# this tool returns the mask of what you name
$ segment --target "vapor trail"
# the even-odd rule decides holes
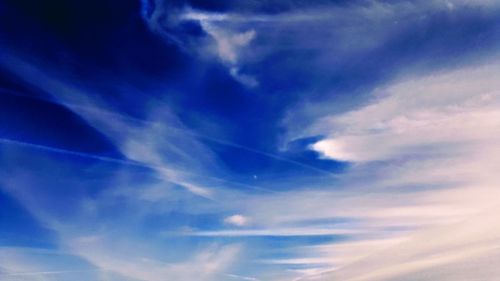
[[[290,164],[322,174],[331,177],[337,177],[337,175],[327,170],[323,169],[281,156],[277,154],[264,151],[253,148],[224,140],[193,132],[187,129],[165,124],[161,125],[172,130],[178,131],[196,138],[203,139],[226,146],[229,146],[234,148],[243,150],[269,158]],[[119,113],[113,112],[100,108],[80,105],[76,104],[61,102],[51,99],[31,96],[3,89],[0,89],[0,92],[16,96],[29,98],[66,107],[78,115],[82,111],[92,111],[132,121],[150,125],[154,125],[155,123]],[[140,163],[136,162],[134,163],[138,164]]]
[[[4,138],[0,138],[0,143],[11,145],[15,145],[37,149],[55,153],[68,155],[90,159],[112,163],[121,165],[125,165],[139,167],[149,169],[156,171],[174,171],[178,173],[210,179],[226,183],[233,185],[236,185],[260,191],[272,193],[279,193],[276,191],[270,190],[262,187],[235,182],[229,180],[211,176],[208,176],[190,172],[176,170],[161,166],[152,165],[130,160],[119,159],[92,154],[80,152],[69,150],[48,146]]]

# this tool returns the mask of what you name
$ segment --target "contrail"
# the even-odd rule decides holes
[[[217,143],[225,146],[229,146],[234,148],[243,150],[269,158],[287,163],[331,177],[337,177],[337,175],[327,170],[323,169],[278,155],[277,154],[264,151],[253,148],[235,143],[193,132],[187,129],[162,123],[161,125],[167,128],[181,132],[187,135]],[[155,122],[147,121],[127,115],[119,113],[111,112],[105,109],[68,103],[61,102],[51,99],[39,97],[35,97],[11,91],[3,89],[0,89],[1,92],[12,95],[40,100],[46,102],[63,106],[71,110],[76,114],[82,116],[78,111],[84,110],[85,111],[93,111],[128,120],[145,124],[155,124]]]
[[[56,153],[70,155],[85,158],[108,162],[113,163],[124,165],[128,165],[148,168],[152,168],[150,166],[137,162],[129,160],[126,160],[108,157],[92,154],[63,149],[54,147],[37,144],[30,143],[26,142],[4,138],[0,138],[0,143],[21,146],[29,147]]]
[[[329,171],[315,167],[316,166],[309,165],[302,162],[293,160],[276,154],[260,150],[246,146],[216,138],[194,132],[188,129],[187,129],[162,123],[160,124],[165,127],[173,130],[178,131],[196,138],[203,139],[223,145],[243,150],[269,158],[298,166],[302,168],[317,172],[330,177],[337,177],[337,175]],[[147,121],[118,113],[112,112],[99,108],[90,107],[74,105],[69,106],[65,105],[70,109],[77,108],[81,110],[94,111],[104,114],[149,125],[153,125],[157,123],[155,122]],[[78,112],[76,114],[80,115]]]
[[[63,154],[106,162],[122,165],[134,166],[148,169],[156,171],[173,171],[177,173],[194,176],[210,179],[226,183],[260,191],[272,193],[277,193],[279,192],[271,190],[261,187],[232,181],[212,176],[209,176],[190,172],[177,170],[161,166],[156,165],[146,164],[139,162],[131,160],[120,159],[108,157],[92,154],[80,152],[69,150],[48,146],[4,138],[0,138],[0,143],[5,143],[3,144],[22,146],[46,151],[54,153]]]
[[[29,147],[56,153],[97,160],[116,164],[139,167],[155,170],[164,170],[172,171],[183,174],[206,178],[236,186],[240,186],[246,188],[268,193],[280,193],[277,191],[271,190],[267,188],[257,186],[233,181],[212,176],[203,175],[185,171],[176,170],[162,166],[157,166],[136,161],[115,158],[80,152],[42,145],[4,138],[0,138],[0,143]],[[163,124],[162,125],[170,129],[178,131],[191,136],[204,139],[224,145],[244,150],[278,160],[301,166],[301,167],[311,169],[329,176],[337,176],[329,171],[324,170],[286,158],[281,157],[277,155],[261,151],[237,144],[218,139],[195,133],[187,129],[181,128],[174,126]],[[149,125],[155,124],[155,122],[147,121],[123,114],[112,112],[99,108],[59,102],[53,99],[32,96],[0,88],[0,92],[11,95],[16,96],[39,100],[45,102],[66,107],[78,115],[82,115],[74,110],[75,109],[98,112],[112,116]]]

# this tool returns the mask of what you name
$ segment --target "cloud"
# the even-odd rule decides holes
[[[363,140],[344,143],[344,160],[357,163],[349,172],[332,182],[300,188],[300,184],[290,181],[290,190],[269,194],[207,189],[194,180],[191,174],[206,175],[212,158],[206,148],[187,135],[179,135],[157,120],[168,120],[177,126],[183,125],[166,110],[152,111],[146,123],[93,109],[98,102],[89,99],[79,90],[43,76],[48,85],[34,78],[32,82],[48,90],[93,126],[111,139],[129,160],[151,168],[164,180],[183,186],[187,192],[214,202],[185,201],[185,208],[195,213],[224,211],[252,218],[252,229],[199,230],[183,232],[180,236],[201,238],[228,237],[234,238],[257,237],[348,237],[349,241],[322,245],[323,249],[336,248],[336,252],[304,247],[283,259],[273,259],[274,264],[299,264],[313,272],[337,269],[336,273],[347,278],[362,278],[374,269],[360,261],[381,255],[391,256],[391,248],[403,241],[413,241],[412,237],[417,233],[442,229],[435,233],[409,243],[409,247],[424,250],[422,256],[431,256],[440,252],[440,248],[419,246],[431,236],[440,235],[445,237],[462,230],[468,218],[484,214],[486,221],[476,224],[481,233],[462,236],[453,246],[481,240],[497,230],[484,228],[492,215],[485,210],[497,204],[498,192],[494,187],[499,181],[496,175],[499,165],[498,160],[491,157],[497,150],[498,132],[498,86],[495,79],[498,68],[494,63],[440,73],[422,77],[410,77],[379,89],[374,98],[361,108],[342,114],[328,115],[313,122],[308,132],[324,135],[326,140],[335,141],[347,136]],[[222,246],[198,252],[182,261],[166,262],[154,257],[151,252],[133,247],[134,243],[151,245],[158,241],[145,241],[128,232],[127,243],[112,242],[112,233],[98,232],[86,223],[88,216],[110,208],[116,200],[126,198],[127,221],[142,221],[153,204],[181,198],[171,185],[146,185],[144,189],[124,188],[122,183],[92,199],[82,198],[75,207],[73,221],[80,230],[89,230],[88,239],[79,239],[81,233],[69,233],[51,208],[32,193],[37,185],[20,177],[2,179],[2,189],[17,198],[43,223],[57,230],[62,238],[62,244],[70,248],[72,253],[87,260],[95,266],[122,276],[145,280],[168,274],[181,278],[218,278],[237,258],[236,250]],[[494,245],[495,239],[491,244],[464,248],[463,252],[451,252],[441,259],[422,260],[402,255],[400,259],[377,259],[381,268],[405,264],[393,272],[373,272],[383,280],[396,276],[429,270],[437,265],[454,267],[457,262],[473,257],[486,258],[485,248]],[[195,272],[187,269],[212,259],[221,262]],[[70,97],[88,106],[75,108],[74,102],[66,102],[70,92],[78,95]],[[339,152],[325,150],[320,152],[326,157],[339,159]],[[101,224],[104,229],[120,226],[124,221],[114,217],[112,225]],[[360,253],[360,245],[367,245],[372,251]],[[386,238],[387,244],[369,243]],[[242,222],[241,218],[231,218],[233,224]],[[448,231],[448,225],[463,225]],[[118,251],[127,248],[135,253]],[[118,201],[123,208],[124,201]]]
[[[177,280],[231,280],[236,278],[270,280],[296,280],[301,277],[319,279],[364,280],[460,280],[497,276],[497,270],[487,264],[497,264],[498,231],[494,223],[494,215],[498,210],[498,147],[499,142],[498,67],[495,63],[451,70],[448,64],[440,72],[430,69],[446,59],[458,65],[468,60],[458,61],[470,46],[490,46],[494,33],[480,26],[487,23],[493,26],[498,3],[464,0],[417,2],[363,2],[346,5],[310,6],[278,12],[233,11],[220,13],[171,9],[167,1],[156,1],[143,15],[154,32],[191,54],[210,50],[211,59],[219,61],[236,81],[248,87],[272,85],[271,95],[258,97],[258,105],[269,102],[275,119],[287,108],[292,117],[273,129],[279,139],[285,126],[292,137],[323,137],[310,147],[324,159],[350,162],[344,174],[333,176],[327,171],[270,153],[197,135],[189,129],[162,98],[171,98],[169,93],[156,98],[121,81],[106,81],[106,86],[119,82],[127,92],[127,102],[137,118],[131,116],[101,89],[85,86],[36,63],[30,57],[23,61],[2,51],[2,66],[11,74],[72,112],[114,146],[123,160],[5,139],[0,140],[2,173],[0,188],[21,203],[40,223],[56,232],[59,247],[84,260],[100,272],[85,280],[161,280],[165,275]],[[264,188],[231,182],[236,177],[206,144],[206,140],[321,173],[323,177],[305,178],[300,172],[288,177],[277,176],[275,167],[268,167],[274,179],[266,181],[266,174],[255,178]],[[66,268],[51,268],[30,261],[18,267],[18,273],[65,272]],[[357,99],[349,109],[317,93],[323,91],[330,96]],[[240,272],[242,250],[253,253],[256,263],[245,263],[244,273]],[[291,103],[312,105],[310,116],[287,106]],[[355,91],[369,91],[373,94],[368,101]],[[13,272],[14,265],[1,264],[3,271]],[[202,30],[185,32],[185,25]],[[269,139],[264,133],[255,138]],[[251,247],[240,247],[239,242],[246,243]],[[295,92],[308,93],[299,98]],[[485,47],[476,53],[486,54]]]
[[[250,30],[239,33],[233,33],[208,21],[204,20],[203,17],[197,17],[200,21],[202,28],[215,40],[216,44],[217,53],[221,61],[228,66],[230,75],[236,80],[247,87],[254,87],[258,86],[258,81],[253,77],[249,75],[240,73],[240,61],[239,56],[240,50],[250,44],[251,41],[255,38],[256,34],[255,30]]]
[[[360,109],[337,116],[326,117],[315,125],[318,132],[324,133],[328,130],[329,137],[312,145],[312,149],[318,151],[325,157],[347,161],[359,162],[391,159],[395,157],[407,156],[411,154],[440,153],[452,152],[457,153],[463,152],[467,153],[474,148],[469,146],[487,145],[497,141],[499,133],[499,114],[497,102],[500,95],[497,89],[499,85],[495,77],[500,71],[496,65],[487,65],[476,68],[456,70],[448,73],[438,74],[429,77],[415,78],[378,90],[374,101]]]
[[[250,220],[246,217],[242,215],[238,215],[238,214],[236,215],[232,215],[225,218],[224,221],[227,224],[231,224],[237,226],[244,226],[248,224]]]
[[[304,228],[284,228],[272,229],[273,228],[260,229],[229,230],[207,231],[196,231],[184,233],[187,235],[199,236],[216,237],[248,237],[255,236],[282,237],[305,236],[331,236],[336,235],[353,234],[357,231],[350,229],[326,228],[316,228],[306,227]]]
[[[239,280],[255,281],[259,281],[259,279],[252,277],[243,276],[232,274],[226,274],[226,276]]]
[[[496,172],[500,167],[500,161],[491,155],[497,155],[500,137],[498,112],[500,108],[497,76],[500,70],[494,62],[435,73],[425,76],[410,76],[379,88],[371,99],[359,108],[345,113],[328,115],[318,119],[306,130],[314,135],[324,135],[324,148],[312,145],[325,157],[354,162],[352,168],[334,181],[301,189],[291,181],[289,185],[294,187],[287,191],[269,194],[232,194],[225,200],[232,211],[252,218],[252,229],[194,231],[185,234],[206,237],[266,237],[331,236],[340,235],[348,239],[309,247],[291,248],[284,258],[262,259],[261,262],[284,265],[299,265],[306,270],[294,273],[304,275],[305,280],[402,280],[436,280],[419,278],[428,273],[440,280],[456,280],[457,274],[453,272],[464,263],[472,263],[486,272],[495,272],[489,265],[495,263],[497,229],[490,225],[498,206],[499,191],[496,187],[500,182]],[[349,136],[343,144],[343,154],[328,145]],[[473,278],[473,273],[463,275]]]
[[[386,67],[385,72],[389,75],[392,70],[392,54],[386,50],[393,49],[396,54],[404,52],[411,40],[422,47],[415,51],[409,50],[407,56],[412,57],[425,56],[434,46],[454,41],[457,37],[468,36],[466,28],[450,33],[448,28],[454,24],[452,18],[465,16],[461,12],[472,10],[480,17],[489,18],[500,6],[494,1],[435,0],[422,2],[395,1],[387,2],[374,1],[353,3],[349,5],[321,1],[317,2],[299,3],[284,1],[275,5],[269,5],[267,1],[261,3],[248,5],[234,5],[235,9],[220,11],[209,11],[187,5],[182,8],[167,7],[163,0],[156,6],[151,16],[147,17],[147,21],[162,37],[175,38],[176,44],[200,55],[206,53],[207,47],[217,54],[219,60],[227,65],[229,73],[239,82],[249,87],[255,87],[262,84],[267,77],[287,72],[287,76],[294,74],[301,79],[306,77],[300,71],[308,68],[307,75],[313,76],[328,72],[332,76],[340,76],[347,71],[353,71],[352,76],[372,70],[369,64],[378,62],[377,52],[386,59],[381,67]],[[176,28],[192,22],[200,23],[201,27],[215,42],[215,46],[204,38],[200,38],[199,34],[187,35],[182,32],[176,32]],[[419,32],[415,28],[424,30],[441,29],[442,36],[433,40],[423,41],[427,36],[431,37],[435,34],[430,31],[423,36],[417,36],[398,43],[398,39]],[[439,62],[431,57],[425,59],[435,64],[447,59],[450,54],[444,52]],[[259,62],[267,66],[268,60],[272,60],[272,72],[259,68]],[[246,73],[245,65],[251,65],[253,74]],[[367,62],[369,65],[358,66],[359,61]],[[258,72],[260,78],[256,80],[254,73]],[[468,48],[464,44],[462,52],[466,52]],[[311,79],[310,83],[314,84],[316,79]],[[371,73],[372,77],[381,73]],[[234,6],[224,3],[222,6]],[[450,4],[454,7],[451,11]],[[406,65],[406,69],[412,66]]]
[[[49,74],[42,72],[39,65],[31,64],[12,55],[4,54],[5,62],[4,66],[30,84],[49,93],[55,102],[67,108],[86,121],[89,125],[108,137],[126,158],[136,162],[138,166],[148,167],[157,171],[160,177],[166,181],[176,183],[194,194],[208,198],[211,198],[211,191],[189,180],[194,175],[203,175],[208,168],[212,169],[216,167],[213,161],[213,153],[202,145],[184,126],[165,104],[155,102],[156,106],[147,108],[147,119],[141,120],[125,115],[114,113],[113,106],[108,104],[101,99],[88,95],[85,90],[75,86],[54,74]],[[100,160],[108,160],[104,157]],[[127,164],[133,163],[122,161]]]
[[[197,212],[199,202],[211,201],[207,205],[213,204],[215,193],[212,188],[204,187],[199,179],[203,177],[204,183],[214,182],[209,171],[214,172],[217,168],[210,151],[193,136],[171,112],[167,106],[136,104],[145,110],[146,120],[141,120],[113,112],[110,105],[50,71],[42,72],[38,66],[4,54],[8,58],[2,65],[31,85],[49,94],[54,101],[72,111],[89,125],[104,135],[124,156],[123,160],[70,151],[53,147],[6,140],[2,141],[0,164],[5,165],[14,157],[18,159],[30,157],[29,165],[11,167],[11,175],[29,173],[27,177],[2,177],[0,188],[15,199],[35,217],[38,222],[56,233],[58,237],[57,246],[97,269],[99,277],[85,275],[86,280],[141,280],[164,280],[165,275],[174,280],[223,280],[225,271],[231,266],[239,262],[240,245],[211,245],[202,250],[194,250],[183,244],[185,256],[172,258],[167,254],[157,255],[152,245],[173,245],[155,236],[153,229],[143,225],[152,216],[163,215],[181,202],[183,208],[175,210],[187,216]],[[71,273],[65,268],[52,269],[43,264],[36,267],[8,268],[8,274],[38,272],[39,280],[47,281],[48,272]],[[61,191],[56,182],[64,180],[71,188]],[[51,157],[54,153],[69,157],[58,161]],[[92,161],[87,162],[71,161],[71,156]],[[52,175],[47,169],[57,170],[62,174]],[[87,176],[93,178],[95,182],[87,181]],[[92,196],[88,196],[91,189],[95,192]],[[39,188],[46,184],[50,189]],[[135,179],[136,175],[141,175],[139,180]],[[144,234],[137,234],[139,228]],[[147,240],[144,233],[150,233]],[[115,237],[119,228],[120,236]]]
[[[217,51],[220,59],[225,62],[231,64],[236,64],[238,61],[238,48],[245,47],[255,38],[256,32],[252,30],[240,33],[232,34],[230,32],[219,27],[214,26],[207,22],[202,21],[201,24],[204,30],[214,38],[216,42],[217,46]]]
[[[315,276],[306,277],[302,280],[463,280],[493,280],[498,271],[492,266],[497,261],[500,230],[492,223],[500,205],[497,197],[500,180],[495,171],[500,167],[500,161],[491,155],[496,155],[500,141],[500,93],[497,79],[500,69],[495,62],[451,70],[420,77],[409,77],[378,89],[371,101],[357,109],[345,113],[323,117],[313,125],[313,131],[328,136],[310,147],[325,157],[358,163],[357,172],[374,169],[369,181],[359,182],[380,188],[392,186],[381,200],[386,207],[393,205],[389,201],[395,200],[407,206],[385,211],[383,207],[368,203],[376,208],[361,215],[368,219],[362,225],[384,226],[389,224],[404,226],[406,221],[420,226],[407,233],[391,234],[392,239],[406,239],[386,248],[378,250],[350,262],[340,262],[336,260],[337,255],[332,253],[334,264],[342,264],[336,270]],[[436,222],[428,225],[424,222],[443,215],[453,219]],[[419,188],[423,197],[403,198]],[[474,263],[474,269],[467,273],[459,268],[467,267]],[[349,253],[342,252],[338,257],[349,257]],[[400,221],[397,217],[411,216]],[[345,212],[347,208],[340,208],[340,213]],[[346,249],[355,250],[349,245]]]
[[[240,250],[240,247],[233,245],[221,247],[210,247],[197,253],[189,260],[173,263],[168,263],[148,258],[143,258],[136,252],[141,248],[130,249],[131,246],[127,241],[125,249],[121,249],[120,243],[112,242],[112,238],[96,236],[89,237],[79,237],[70,241],[68,246],[76,253],[85,258],[101,270],[114,272],[126,277],[147,281],[158,281],[167,279],[172,280],[220,280],[221,274],[233,264]]]
[[[99,274],[99,270],[70,254],[56,250],[52,250],[37,248],[7,247],[0,247],[0,279],[5,281],[24,280],[38,280],[43,281],[64,280],[69,278],[73,280],[82,280],[95,279],[97,274]]]
[[[494,280],[499,271],[494,265],[498,262],[498,244],[500,237],[500,232],[493,222],[498,209],[494,208],[486,211],[478,216],[474,216],[457,224],[453,224],[424,231],[414,235],[406,241],[376,252],[370,255],[334,272],[310,279],[306,278],[303,280],[328,280],[332,279],[353,280],[434,280],[469,280],[473,279],[484,280]],[[471,269],[464,271],[464,267]]]
[[[239,68],[235,67],[231,67],[230,69],[230,73],[231,75],[235,80],[248,87],[255,87],[259,85],[259,82],[252,76],[244,74],[241,74]]]

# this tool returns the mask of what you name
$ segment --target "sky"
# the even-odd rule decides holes
[[[494,281],[500,274],[500,188],[500,2],[493,0],[312,0],[308,1],[286,0],[0,0],[0,281],[241,281],[306,281],[310,280],[375,281]]]

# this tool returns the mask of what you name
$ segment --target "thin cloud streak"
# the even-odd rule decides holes
[[[180,235],[193,236],[225,237],[239,237],[262,236],[288,237],[289,236],[326,236],[354,234],[358,234],[361,232],[351,229],[326,229],[304,228],[303,229],[297,228],[284,228],[282,229],[256,229],[234,230],[203,231],[184,232]]]
[[[49,271],[29,272],[19,272],[1,273],[0,271],[0,276],[30,276],[49,275],[56,275],[69,274],[78,273],[89,272],[100,271],[98,270],[62,270],[60,271]]]

